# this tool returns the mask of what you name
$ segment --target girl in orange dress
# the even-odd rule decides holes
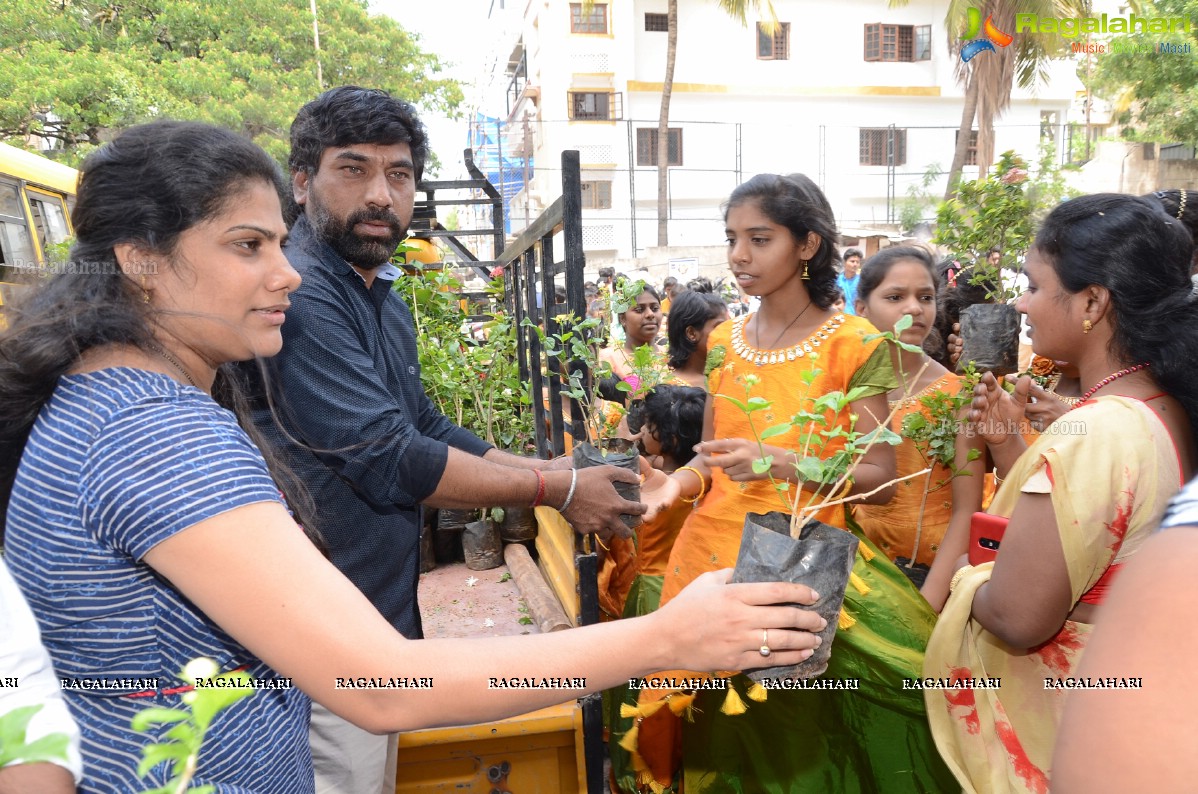
[[[761,455],[755,434],[814,407],[815,399],[832,392],[855,393],[849,412],[857,417],[853,430],[868,434],[887,416],[886,397],[897,385],[889,352],[868,320],[830,310],[836,295],[836,229],[831,209],[819,188],[807,176],[757,175],[734,191],[725,212],[729,265],[740,289],[761,299],[760,311],[719,326],[709,337],[709,400],[700,455],[652,490],[651,509],[670,496],[699,501],[677,538],[666,571],[661,604],[666,605],[685,584],[705,572],[735,565],[746,513],[784,510],[783,496],[804,506],[820,485],[797,478],[794,452],[805,447],[800,426],[769,438],[764,452],[774,460],[769,473],[753,470]],[[920,675],[923,649],[935,620],[934,612],[907,578],[862,535],[859,548],[826,678],[856,682],[859,691],[773,690],[760,702],[743,676],[733,676],[726,685],[737,692],[698,690],[691,722],[673,719],[675,703],[653,709],[656,701],[673,695],[659,690],[641,692],[641,718],[635,735],[643,784],[656,791],[672,783],[679,724],[684,787],[688,794],[711,791],[796,792],[920,792],[949,790],[954,782],[933,747],[920,692],[903,690],[901,681]],[[894,492],[895,465],[893,447],[878,443],[863,455],[847,491],[872,503],[886,502]],[[843,503],[820,510],[816,517],[827,524],[853,530]],[[727,398],[761,397],[771,405],[749,417]],[[820,453],[826,458],[843,449],[843,437],[834,434]],[[850,430],[851,417],[829,413],[834,430]],[[736,705],[747,693],[748,713],[736,714]],[[791,482],[789,493],[780,495],[774,483]],[[670,676],[710,675],[710,671],[674,672]]]
[[[984,443],[963,433],[957,440],[954,467],[960,476],[906,437],[897,448],[897,474],[901,477],[931,467],[927,475],[899,482],[895,497],[888,504],[855,506],[854,515],[865,534],[921,588],[950,522],[967,527],[973,513],[981,510],[985,471]],[[862,268],[856,305],[857,313],[881,329],[893,328],[904,315],[912,318],[911,326],[901,333],[900,341],[920,347],[934,326],[937,302],[934,260],[924,249],[913,246],[889,247],[869,258]],[[922,351],[908,351],[892,345],[891,352],[900,386],[889,394],[890,408],[897,409],[891,421],[891,429],[900,434],[907,415],[921,412],[931,421],[933,411],[921,401],[939,392],[956,396],[965,379],[948,371]],[[922,592],[937,609],[947,596],[947,576],[942,583],[935,580]]]

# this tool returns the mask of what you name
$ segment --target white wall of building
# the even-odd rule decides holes
[[[746,27],[726,16],[712,0],[679,0],[679,40],[670,126],[683,129],[683,165],[670,170],[670,245],[711,245],[723,240],[719,206],[736,185],[758,172],[805,172],[822,185],[842,225],[858,227],[887,222],[888,168],[859,164],[860,128],[906,128],[906,162],[895,168],[893,192],[901,198],[932,163],[949,168],[964,93],[953,75],[956,59],[947,48],[943,3],[919,0],[897,9],[875,0],[843,0],[832,6],[775,0],[779,20],[790,24],[790,58],[785,60],[757,60],[755,20]],[[636,128],[657,127],[667,34],[645,31],[645,13],[666,13],[666,0],[609,0],[609,34],[571,34],[569,4],[563,0],[530,0],[515,12],[523,15],[519,28],[537,100],[526,104],[535,146],[536,173],[527,193],[531,215],[560,193],[560,151],[580,149],[584,180],[612,180],[612,208],[585,211],[587,253],[629,259],[656,245],[656,167],[635,165]],[[1050,82],[1033,93],[1015,88],[1010,109],[997,123],[995,153],[1013,149],[1033,159],[1040,139],[1041,113],[1053,113],[1063,123],[1079,85],[1069,60],[1054,65]],[[864,61],[864,29],[870,23],[931,26],[931,60],[908,63]],[[618,120],[569,122],[567,95],[570,90],[619,93]],[[516,25],[499,25],[513,37]],[[631,217],[637,215],[634,250]],[[496,44],[511,51],[516,40]]]

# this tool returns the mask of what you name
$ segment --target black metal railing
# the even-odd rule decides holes
[[[526,327],[525,318],[551,336],[562,332],[561,317],[567,314],[580,321],[586,316],[586,302],[583,287],[584,258],[581,219],[581,183],[578,151],[569,150],[562,153],[562,195],[540,214],[496,259],[504,267],[506,290],[513,315],[519,329],[518,350],[520,376],[530,384],[536,418],[536,441],[538,453],[545,458],[565,453],[565,437],[568,432],[572,439],[587,440],[582,407],[571,398],[568,431],[563,401],[561,373],[556,358],[545,355],[536,328]],[[582,361],[571,361],[569,371],[578,373],[584,388],[591,388],[590,373]],[[556,275],[564,273],[566,304],[554,303]],[[555,259],[555,248],[560,242],[562,260]]]
[[[561,333],[563,314],[581,321],[586,315],[583,272],[585,263],[582,240],[580,159],[576,149],[562,152],[562,194],[497,256],[497,263],[504,267],[508,306],[518,330],[519,371],[522,381],[529,384],[535,418],[537,451],[543,458],[564,454],[567,431],[575,441],[587,440],[582,407],[571,398],[568,424],[564,412],[561,371],[556,359],[545,355],[536,328],[526,327],[525,319],[544,328],[547,336]],[[597,694],[581,698],[584,750],[588,791],[603,791],[603,733],[601,697]],[[582,535],[574,536],[580,610],[579,623],[583,625],[598,623],[598,558]],[[577,373],[585,389],[592,389],[591,374],[583,361],[570,361],[567,370]],[[564,273],[566,304],[555,304],[555,280]],[[541,300],[536,299],[539,283]]]

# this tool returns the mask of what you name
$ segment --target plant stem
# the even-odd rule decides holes
[[[931,479],[933,471],[933,466],[929,465],[925,470],[927,473],[924,486],[918,515],[914,547],[911,555],[910,564],[911,569],[915,566],[921,539],[922,529],[926,505],[930,491]]]
[[[198,758],[198,750],[188,755],[183,772],[176,782],[177,784],[174,790],[174,794],[185,794],[190,787],[190,784],[197,770]]]
[[[828,493],[838,493],[852,475],[863,458],[877,441],[877,429],[882,427],[889,428],[892,420],[901,406],[901,401],[895,403],[883,422],[876,424],[874,438],[869,441],[861,452],[855,456],[843,475],[838,479]],[[799,525],[805,524],[808,517],[826,507],[869,496],[892,484],[910,478],[904,477],[889,481],[883,484],[861,497],[848,497],[831,502],[825,502],[816,507],[812,508],[810,502],[795,516],[800,519]],[[930,361],[925,363],[915,377],[916,382],[929,365]],[[795,521],[792,520],[792,536],[794,536],[794,529]],[[870,413],[871,417],[877,422],[877,417]]]
[[[856,494],[839,499],[822,503],[817,509],[821,510],[827,507],[834,506],[860,500],[869,497],[894,484],[923,475],[931,470],[926,468],[911,474],[896,478],[880,485],[866,493],[860,494]]]

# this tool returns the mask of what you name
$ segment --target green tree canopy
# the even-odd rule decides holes
[[[282,162],[286,158],[289,124],[300,107],[319,93],[310,0],[5,0],[0,6],[0,137],[19,146],[30,133],[60,140],[66,150],[60,159],[73,164],[121,128],[161,117],[211,122],[246,134]],[[320,54],[325,88],[350,83],[385,89],[428,110],[453,113],[463,97],[457,81],[440,75],[444,66],[437,56],[421,50],[419,39],[390,18],[368,15],[366,0],[319,0]]]
[[[1159,0],[1140,9],[1136,15],[1143,17],[1182,17],[1192,21],[1189,33],[1142,33],[1114,38],[1108,46],[1115,45],[1119,50],[1093,56],[1094,73],[1090,88],[1100,95],[1113,100],[1116,120],[1124,124],[1134,121],[1140,128],[1126,130],[1125,134],[1149,140],[1190,143],[1198,141],[1198,8],[1198,0]],[[1174,54],[1156,50],[1162,42],[1189,46],[1189,52]]]

